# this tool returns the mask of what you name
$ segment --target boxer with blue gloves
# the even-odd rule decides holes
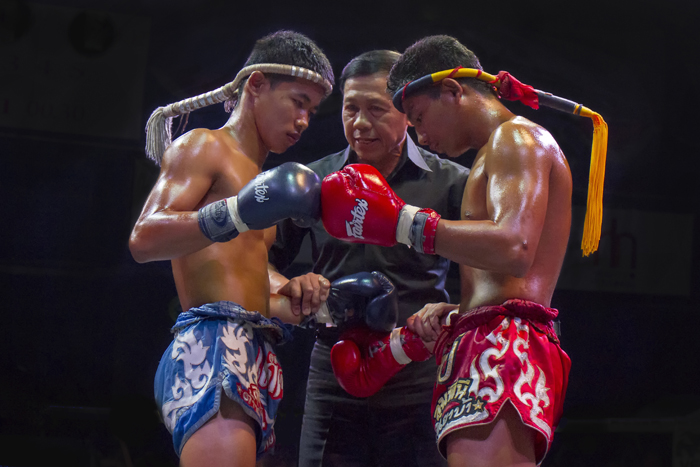
[[[298,324],[305,315],[292,309],[288,296],[272,295],[267,269],[268,248],[275,235],[275,223],[291,217],[302,223],[316,220],[319,209],[319,177],[302,165],[289,163],[261,173],[269,152],[282,153],[298,141],[322,100],[332,92],[334,77],[330,63],[316,44],[302,34],[281,30],[257,41],[249,58],[234,80],[215,90],[156,109],[147,123],[147,153],[160,167],[160,173],[131,234],[129,247],[136,262],[170,261],[182,311],[173,329],[173,341],[162,357],[155,378],[155,397],[182,467],[199,465],[252,467],[275,444],[274,422],[283,393],[282,372],[273,345],[291,337],[288,329],[281,321]],[[171,141],[171,120],[199,108],[221,102],[232,115],[220,129],[196,128]],[[319,301],[324,301],[330,289],[330,281],[318,281]]]

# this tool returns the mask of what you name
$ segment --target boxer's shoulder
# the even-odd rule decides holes
[[[490,155],[509,155],[540,156],[547,157],[550,153],[554,152],[558,153],[558,145],[550,133],[543,127],[523,117],[515,116],[497,127],[492,134],[486,147],[486,152]]]
[[[210,148],[219,146],[219,138],[215,137],[212,131],[207,129],[197,128],[183,134],[174,140],[167,148],[163,156],[163,164],[178,164],[185,163],[193,158],[208,154]]]
[[[223,172],[227,166],[238,159],[245,157],[237,141],[227,132],[223,130],[212,130],[204,128],[196,128],[178,137],[165,151],[163,159],[163,166],[178,167],[216,173]]]

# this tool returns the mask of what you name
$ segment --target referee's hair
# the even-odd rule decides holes
[[[344,68],[339,79],[339,90],[343,93],[346,80],[355,77],[369,76],[381,72],[388,74],[394,64],[399,58],[402,55],[398,52],[390,50],[374,50],[363,53],[352,59]]]

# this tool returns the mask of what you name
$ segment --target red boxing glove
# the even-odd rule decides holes
[[[440,217],[433,209],[422,209],[407,204],[395,194],[381,174],[372,166],[365,164],[351,164],[339,171],[330,174],[324,178],[322,185],[322,219],[325,228],[331,236],[348,242],[392,246],[399,242],[415,248],[421,253],[434,254],[435,234]]]
[[[355,327],[344,332],[337,343],[331,348],[331,362],[334,373],[341,387],[350,394],[357,397],[368,397],[379,391],[399,370],[412,361],[424,361],[430,358],[431,354],[418,336],[406,327],[396,328],[390,333],[375,332],[363,327]]]

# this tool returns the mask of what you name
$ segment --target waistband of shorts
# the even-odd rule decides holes
[[[519,318],[542,325],[543,331],[555,342],[559,342],[554,329],[553,321],[558,315],[558,310],[546,307],[538,303],[521,299],[510,299],[499,305],[490,305],[477,307],[452,317],[449,325],[443,327],[443,331],[440,335],[435,346],[436,351],[444,346],[448,340],[453,340],[456,336],[488,323],[498,316]]]
[[[538,303],[526,300],[518,299],[510,299],[499,305],[492,305],[476,307],[461,314],[455,322],[455,326],[471,326],[474,328],[486,323],[498,316],[516,317],[544,324],[548,323],[555,319],[558,315],[558,310],[546,307]]]
[[[277,317],[268,318],[257,312],[247,310],[240,305],[236,303],[228,301],[219,301],[192,308],[179,314],[176,324],[171,328],[171,332],[176,333],[186,327],[206,319],[228,319],[243,322],[250,323],[254,329],[259,329],[267,339],[273,343],[280,344],[291,341],[293,337],[290,330],[291,326],[284,323]]]

